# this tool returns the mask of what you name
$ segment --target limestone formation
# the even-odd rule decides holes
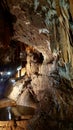
[[[7,0],[7,6],[4,1],[1,0],[1,5],[0,5],[2,9],[1,16],[1,20],[0,22],[3,23],[1,28],[0,33],[2,37],[0,35],[0,49],[4,49],[2,51],[7,53],[3,54],[1,53],[0,58],[2,61],[1,63],[3,64],[19,62],[20,61],[25,70],[25,74],[17,80],[15,84],[10,86],[9,91],[7,87],[6,92],[6,96],[10,98],[15,100],[17,104],[35,107],[35,103],[38,104],[39,102],[39,107],[37,111],[38,111],[35,117],[30,121],[30,125],[28,126],[28,130],[41,130],[45,129],[46,130],[59,129],[68,130],[65,124],[63,123],[67,123],[69,121],[68,129],[69,127],[73,128],[72,122],[73,118],[72,113],[73,115],[73,12],[72,10],[73,4],[72,0],[62,0],[64,1],[54,0],[21,0],[14,1],[16,0]],[[4,19],[5,13],[7,10],[6,14],[7,13],[9,17]],[[4,30],[4,24],[5,26],[5,33]],[[5,37],[5,42],[3,38],[3,37]],[[10,21],[10,23],[8,19],[12,20]],[[2,35],[1,33],[2,30]],[[52,124],[53,121],[53,126]]]

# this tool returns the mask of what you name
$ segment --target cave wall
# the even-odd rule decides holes
[[[59,65],[59,74],[65,78],[71,81],[72,77],[71,78],[72,74],[70,76],[69,70],[67,64],[71,62],[71,65],[73,65],[72,57],[73,55],[73,49],[70,43],[69,38],[69,18],[68,20],[65,16],[65,12],[67,14],[67,18],[69,15],[66,8],[65,11],[62,7],[54,9],[58,12],[59,22],[59,25],[56,25],[56,23],[50,25],[52,26],[48,27],[50,26],[46,26],[46,24],[44,21],[44,11],[43,14],[39,11],[41,6],[42,5],[43,5],[47,6],[47,2],[46,2],[43,0],[43,2],[40,1],[40,6],[36,9],[34,11],[33,2],[32,0],[28,1],[19,1],[19,0],[15,2],[13,1],[8,1],[8,6],[9,4],[11,14],[15,15],[16,19],[16,22],[13,24],[14,34],[12,38],[12,40],[16,41],[18,43],[19,41],[22,45],[22,43],[26,45],[30,48],[33,48],[31,52],[30,50],[32,49],[28,49],[27,52],[27,57],[26,72],[28,76],[31,80],[30,86],[32,87],[34,92],[37,97],[38,100],[41,100],[43,97],[44,90],[48,88],[53,85],[49,80],[49,78],[48,78],[51,72],[53,72],[57,67],[57,62]],[[36,49],[36,54],[41,53],[43,58],[43,62],[40,64],[33,59],[33,52],[34,54]],[[72,5],[70,2],[70,8],[72,8],[71,5]],[[64,73],[62,68],[62,67],[64,67]],[[67,23],[63,25],[64,24],[62,22]],[[58,11],[62,11],[60,12],[59,13]],[[72,70],[71,68],[70,72]],[[72,10],[71,13],[72,15]],[[64,20],[63,18],[64,16]],[[65,25],[65,29],[64,27]],[[58,3],[59,5],[59,2]],[[51,22],[52,24],[52,21]]]
[[[10,13],[16,17],[16,21],[13,25],[14,33],[11,40],[16,41],[18,46],[19,42],[20,43],[22,47],[22,43],[23,44],[27,45],[28,47],[27,46],[25,50],[26,52],[26,63],[27,61],[26,68],[26,73],[27,77],[31,79],[31,81],[28,85],[24,85],[28,88],[30,88],[31,87],[35,96],[38,101],[42,99],[43,97],[44,90],[48,87],[48,76],[51,70],[54,69],[55,65],[52,63],[51,63],[54,59],[53,55],[51,51],[50,44],[49,40],[50,40],[49,34],[49,30],[48,29],[44,23],[44,20],[41,14],[37,13],[36,14],[33,10],[32,4],[33,6],[32,0],[30,3],[27,1],[16,1],[14,4],[14,1],[8,1],[8,2],[10,9]],[[21,94],[16,94],[16,96],[14,96],[14,90],[11,89],[10,94],[8,94],[8,97],[16,100],[16,99],[18,95],[20,96],[22,93],[20,92]],[[19,102],[21,105],[21,100],[23,97],[22,95],[20,101],[16,101]],[[12,41],[10,44],[11,45],[13,45]],[[24,100],[22,100],[24,103],[25,97]],[[20,85],[21,91],[22,89]],[[49,62],[50,64],[50,65],[48,64]],[[15,88],[14,85],[13,87]]]
[[[23,77],[19,80],[20,79],[16,80],[15,84],[11,84],[13,85],[7,87],[5,95],[5,97],[15,100],[18,105],[20,105],[36,107],[37,102],[39,102],[38,113],[36,114],[36,118],[32,119],[31,124],[29,129],[31,128],[35,130],[36,129],[42,129],[44,128],[48,130],[49,127],[49,129],[60,128],[62,122],[63,123],[67,124],[70,120],[72,123],[73,117],[73,76],[72,70],[73,63],[72,59],[73,55],[73,50],[72,43],[70,43],[69,38],[69,22],[67,9],[64,10],[64,8],[60,10],[60,8],[56,8],[58,15],[60,15],[59,18],[60,22],[58,27],[55,22],[53,27],[52,24],[50,27],[46,26],[45,22],[44,21],[44,17],[40,12],[38,7],[38,11],[33,9],[33,3],[31,0],[27,1],[26,0],[22,1],[17,0],[17,1],[12,0],[12,1],[8,0],[8,6],[9,4],[11,14],[15,15],[17,21],[13,24],[14,34],[11,38],[11,46],[13,46],[13,44],[20,47],[21,53],[24,51],[25,52],[25,56],[23,62],[26,58],[25,71],[25,73]],[[72,14],[72,1],[70,1],[70,6],[71,16]],[[40,4],[47,5],[45,1],[41,2],[41,0],[40,0]],[[60,40],[58,37],[56,36],[60,36]],[[39,124],[38,126],[39,122],[40,120],[40,126]],[[57,1],[58,3],[59,5],[59,1]],[[70,67],[70,63],[71,61],[71,65]],[[64,16],[66,15],[67,17]],[[47,124],[46,122],[47,119]],[[43,125],[46,124],[45,126]]]

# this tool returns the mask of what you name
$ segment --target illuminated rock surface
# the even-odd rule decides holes
[[[6,96],[16,101],[17,104],[22,105],[36,107],[35,103],[39,103],[39,106],[35,116],[30,122],[30,124],[28,128],[30,130],[44,130],[42,129],[49,130],[58,130],[62,129],[64,130],[68,130],[73,128],[73,122],[72,124],[73,118],[73,67],[73,43],[71,34],[73,30],[72,29],[72,22],[73,14],[72,7],[73,3],[72,0],[70,2],[70,9],[69,6],[69,2],[64,0],[65,4],[65,6],[61,2],[60,0],[60,5],[58,0],[56,2],[56,7],[51,7],[55,5],[54,4],[53,2],[52,6],[50,1],[46,2],[45,0],[39,0],[39,7],[37,4],[35,7],[35,11],[34,9],[32,0],[20,0],[15,1],[13,0],[6,0],[8,1],[8,5],[10,9],[10,12],[13,16],[14,20],[12,21],[13,33],[10,32],[12,31],[8,22],[9,21],[5,22],[4,17],[3,18],[1,14],[1,23],[4,23],[6,28],[5,27],[6,31],[4,31],[4,25],[2,25],[2,29],[0,29],[0,35],[2,31],[2,37],[0,37],[0,49],[3,51],[0,51],[1,55],[0,54],[1,63],[12,63],[21,61],[23,64],[24,69],[25,67],[25,73],[23,77],[18,80],[15,84],[10,86],[10,88],[8,87],[6,91]],[[46,12],[40,10],[44,7],[46,11]],[[51,21],[47,18],[51,17],[52,16]],[[51,16],[49,12],[50,11],[52,15]],[[45,20],[47,20],[47,23],[45,23]],[[4,41],[4,37],[6,38]],[[48,24],[48,26],[45,25]],[[36,0],[34,1],[37,2]],[[55,13],[56,10],[56,15]],[[50,27],[49,25],[50,22]]]

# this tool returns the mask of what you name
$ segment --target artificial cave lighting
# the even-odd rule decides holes
[[[26,72],[26,68],[24,67],[20,69],[19,69],[16,74],[16,78],[18,78],[24,76]]]
[[[10,70],[8,73],[7,71],[7,75],[11,75],[11,74]]]
[[[17,69],[17,71],[21,70],[22,66],[18,66]]]

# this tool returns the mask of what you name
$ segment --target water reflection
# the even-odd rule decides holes
[[[8,107],[0,108],[0,121],[14,120],[22,116],[25,116],[32,115],[30,116],[34,115],[34,111],[35,112],[34,108],[22,106],[17,105],[19,106],[12,107]]]

